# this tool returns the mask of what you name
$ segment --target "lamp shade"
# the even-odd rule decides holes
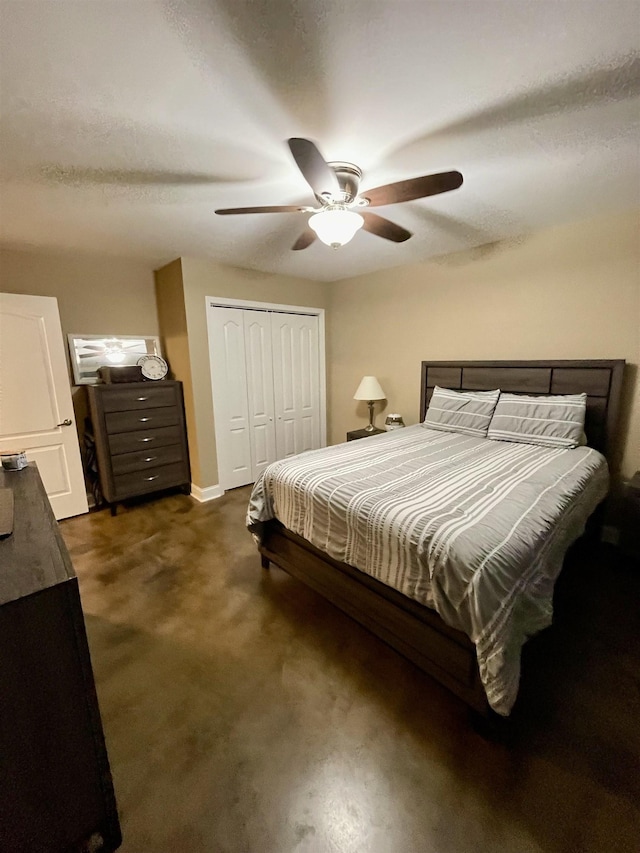
[[[365,401],[386,399],[386,395],[375,376],[364,376],[359,385],[354,395],[354,399],[359,400],[365,400]]]
[[[349,242],[358,230],[363,226],[364,220],[360,214],[338,207],[330,207],[311,216],[308,223],[310,228],[314,230],[321,241],[332,247],[337,248]]]

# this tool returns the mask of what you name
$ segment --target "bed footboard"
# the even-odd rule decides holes
[[[435,612],[422,606],[347,564],[336,561],[278,523],[273,521],[267,524],[260,550],[263,569],[272,562],[316,591],[420,668],[453,693],[484,718],[491,719],[495,716],[488,705],[478,671],[475,648],[466,635],[447,626]]]

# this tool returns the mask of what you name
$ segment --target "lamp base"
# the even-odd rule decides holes
[[[374,422],[374,401],[370,400],[368,401],[369,413],[369,424],[365,428],[365,432],[373,432],[375,429]]]

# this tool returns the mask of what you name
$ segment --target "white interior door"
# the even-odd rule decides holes
[[[320,375],[318,338],[319,330],[318,316],[289,314],[275,312],[271,314],[272,332],[273,362],[276,437],[276,451],[278,460],[304,451],[317,448],[321,446],[320,429]]]
[[[242,310],[244,321],[246,365],[247,365],[247,389],[252,476],[251,482],[255,482],[266,466],[277,459],[276,453],[271,332],[271,316],[268,312],[257,310]]]
[[[225,490],[253,482],[249,412],[248,405],[244,318],[241,310],[215,306],[209,316],[209,338],[216,440],[220,484]]]
[[[0,293],[0,450],[25,449],[29,460],[36,462],[55,515],[59,519],[87,512],[88,508],[77,433],[76,429],[57,301],[56,298]]]

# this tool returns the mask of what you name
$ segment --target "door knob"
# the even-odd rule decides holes
[[[57,427],[68,426],[72,425],[72,420],[68,418],[67,418],[62,422],[58,424],[57,423]]]

